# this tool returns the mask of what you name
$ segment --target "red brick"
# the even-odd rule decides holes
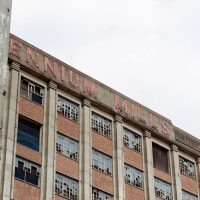
[[[128,184],[125,184],[125,199],[128,200],[134,200],[132,199],[137,200],[144,200],[144,190],[142,189],[140,189]]]
[[[187,191],[195,195],[198,195],[198,185],[197,181],[184,175],[181,175],[181,178],[182,188]]]
[[[19,112],[20,114],[41,124],[43,124],[44,116],[44,111],[43,107],[23,97],[20,97],[19,106]]]

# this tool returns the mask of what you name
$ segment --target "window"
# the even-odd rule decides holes
[[[182,191],[182,200],[197,200],[197,197],[192,194],[188,193],[189,192]]]
[[[78,160],[78,143],[76,141],[69,138],[58,133],[57,136],[56,150],[63,155],[75,160]]]
[[[166,173],[169,173],[169,167],[168,154],[168,150],[156,144],[153,144],[153,162],[154,168],[155,168],[162,171]]]
[[[40,126],[32,123],[28,121],[23,119],[19,119],[18,128],[17,142],[34,150],[39,151],[39,138]]]
[[[29,81],[29,80],[22,77],[21,82],[21,96],[25,97],[36,103],[41,104],[39,105],[43,105],[43,98],[44,88],[31,81]]]
[[[92,131],[98,132],[99,133],[106,137],[111,138],[112,127],[111,122],[111,121],[95,113],[92,113]]]
[[[180,173],[184,175],[195,179],[195,167],[194,163],[182,157],[179,157],[179,163]]]
[[[93,149],[92,156],[92,166],[93,168],[98,170],[109,175],[112,175],[112,159],[111,157],[97,151]]]
[[[34,164],[31,162],[18,157],[16,157],[15,168],[15,177],[19,179],[32,184],[38,186],[40,171],[40,167],[38,165]]]
[[[95,188],[92,188],[92,200],[111,200],[114,198],[112,196],[102,191]]]
[[[78,198],[78,181],[76,181],[68,177],[61,175],[57,173],[56,175],[55,186],[55,192],[56,194],[61,196],[70,200],[77,200]]]
[[[143,173],[141,171],[134,168],[125,164],[124,169],[125,182],[129,184],[134,185],[134,186],[139,188],[143,188]]]
[[[60,97],[58,98],[58,102],[57,109],[58,113],[67,118],[75,122],[78,122],[78,113],[79,109],[78,105],[68,100],[64,99]]]
[[[141,145],[141,136],[140,136],[137,134],[125,128],[123,130],[124,133],[123,138],[124,146],[125,146],[138,152],[142,152]]]
[[[154,184],[155,192],[156,197],[158,197],[164,200],[172,200],[172,196],[171,185],[167,183],[156,178],[154,178],[155,180]]]

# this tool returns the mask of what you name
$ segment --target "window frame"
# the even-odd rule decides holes
[[[75,161],[79,161],[79,142],[76,140],[61,133],[62,132],[57,132],[56,141],[56,151],[57,153],[62,155],[66,157]],[[59,152],[58,149],[59,145],[58,143],[58,139],[59,137],[63,139],[63,140],[60,141],[64,142],[65,139],[66,143],[67,144],[62,144],[63,146],[62,148],[64,149],[67,145],[68,146],[69,143],[70,145],[72,141],[75,145],[76,145],[75,150],[74,152],[69,151],[72,149],[71,148],[69,144],[69,150],[68,149],[64,150],[63,151],[63,152],[65,151],[69,152],[69,156],[64,154],[65,153]],[[72,157],[74,156],[70,157],[71,152],[73,154],[77,154],[77,159],[75,158]]]
[[[163,172],[167,174],[170,174],[170,162],[169,149],[166,148],[156,143],[152,142],[152,152],[153,166],[154,168]],[[157,154],[154,158],[155,148],[159,149],[160,150],[162,151],[157,151]],[[163,161],[164,157],[165,158],[162,153],[166,153],[166,158],[167,160],[164,162]],[[159,163],[159,158],[161,158],[161,160]],[[164,165],[164,163],[166,163],[168,164]],[[160,154],[159,156],[158,158],[158,154]],[[166,166],[166,170],[165,168]]]
[[[113,162],[112,157],[108,155],[93,148],[92,149],[92,169],[98,170],[98,171],[110,176],[114,175],[113,174]],[[106,164],[104,162],[104,160],[110,161]],[[102,159],[100,163],[100,161],[101,157]],[[94,155],[95,154],[97,155]]]
[[[96,113],[98,112],[92,111],[91,114],[91,129],[92,131],[101,135],[109,139],[112,139],[112,128],[113,130],[112,124],[112,120],[108,119],[108,118],[103,116],[103,115]],[[95,118],[97,123],[95,123],[94,124]],[[100,123],[102,122],[102,127]],[[106,126],[108,126],[108,127],[106,130]],[[108,131],[108,133],[105,132]],[[96,125],[96,129],[95,127]]]
[[[75,199],[72,197],[76,195],[76,200],[78,200],[79,198],[79,181],[74,179],[70,177],[57,172],[56,171],[55,180],[55,184],[54,186],[55,194],[69,200],[75,200]],[[63,195],[60,193],[64,193],[66,190],[63,189],[65,185],[67,188],[67,183],[72,187],[69,187],[69,191],[72,190],[76,190],[77,194],[75,194],[71,197],[73,198],[67,197],[63,194]],[[58,179],[59,176],[60,182],[62,178],[62,182],[61,186],[63,187],[61,187],[63,191],[62,190],[59,194],[57,191],[58,191],[59,187],[56,185],[59,184]],[[75,184],[76,188],[73,188]],[[70,191],[69,194],[70,196]],[[57,187],[58,189],[56,189]]]
[[[40,181],[41,171],[41,167],[40,165],[26,159],[22,158],[18,156],[16,156],[15,161],[15,173],[14,175],[15,179],[20,180],[28,184],[30,184],[36,187],[40,187]],[[28,181],[31,180],[26,177],[28,177],[28,173],[32,172],[31,171],[33,167],[34,168],[36,169],[36,173],[35,176],[39,178],[36,179],[37,183],[38,184],[33,184],[35,183]],[[18,176],[17,178],[16,176],[17,173],[16,168],[20,167],[19,166],[19,162],[23,163],[23,167],[24,175],[23,179]]]
[[[95,200],[99,200],[99,199],[104,200],[113,200],[113,195],[110,194],[101,190],[94,187],[92,187],[92,198],[90,199]],[[100,193],[100,194],[96,199],[95,198],[93,193],[95,189],[96,191],[96,193]],[[105,198],[102,198],[101,194],[102,195],[104,195]],[[109,199],[107,198],[106,197],[106,196],[110,198]]]
[[[20,116],[19,117],[18,121],[17,138],[17,144],[23,145],[24,146],[30,149],[35,151],[40,152],[41,144],[40,145],[41,139],[41,125],[40,125],[37,123],[29,120]],[[32,146],[36,146],[35,148],[28,145],[28,141],[27,143],[20,142],[20,136],[21,138],[23,137],[19,135],[21,134],[26,135],[26,137],[30,139],[32,136],[32,140],[30,141],[34,141],[33,139],[33,135],[36,134],[37,134],[37,137],[35,137],[38,143]],[[35,132],[34,134],[27,131],[30,130],[31,130]],[[26,128],[26,131],[24,132],[23,133],[22,129]],[[22,139],[22,140],[24,139],[25,142],[25,138]],[[20,129],[21,127],[21,131]]]
[[[143,148],[142,140],[142,136],[134,131],[130,130],[130,129],[123,126],[123,143],[124,147],[128,148],[138,153],[142,154],[143,153],[142,146]],[[140,145],[139,149],[141,150],[137,150],[137,148],[132,148],[130,145],[131,142],[133,145],[133,141],[135,140],[131,139],[134,138],[138,137],[136,138],[138,138],[139,142],[140,143],[135,145]],[[126,142],[129,143],[129,145],[126,145],[125,142],[125,140],[127,140]],[[129,135],[130,136],[128,137],[127,135],[127,138],[125,138],[126,135],[125,134]],[[131,137],[130,139],[129,137]]]
[[[31,101],[36,104],[41,105],[39,106],[44,106],[44,96],[45,88],[39,84],[34,81],[30,80],[30,79],[23,76],[21,76],[20,89],[20,96],[21,96]],[[41,103],[36,100],[34,100],[34,96],[38,98],[42,98],[40,99]],[[39,92],[39,94],[37,94],[36,89],[37,87],[40,91]],[[27,88],[25,88],[25,83],[23,82],[27,82]],[[32,88],[34,88],[34,91],[32,91]]]
[[[124,163],[124,179],[125,183],[133,186],[137,188],[144,189],[144,173],[143,171],[132,166],[128,164]],[[129,182],[127,181],[126,176],[127,176],[126,171],[126,167],[128,167],[130,171],[130,176],[132,175],[132,176],[136,176],[134,175],[133,175],[133,171],[137,172],[138,175],[140,172],[141,179],[141,183],[138,183],[142,185],[141,186],[137,186],[137,183],[133,184],[135,182],[135,180],[138,178],[133,179],[133,181],[132,181],[131,181],[131,177],[130,180],[130,182]],[[132,184],[131,182],[133,182]]]
[[[75,123],[79,123],[80,117],[80,107],[78,103],[74,102],[74,101],[64,97],[65,96],[59,95],[58,94],[57,101],[57,113],[63,117]],[[61,100],[62,101],[61,105],[59,105],[59,100]],[[62,110],[63,108],[63,112],[62,114]],[[60,108],[60,112],[59,110]],[[71,111],[68,111],[69,110]]]

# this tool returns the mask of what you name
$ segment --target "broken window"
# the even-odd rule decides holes
[[[61,175],[57,173],[56,172],[55,188],[55,192],[56,194],[61,196],[70,200],[77,200],[78,198],[78,181],[75,180],[66,176]]]
[[[162,171],[166,173],[169,173],[169,165],[168,154],[168,150],[154,143],[153,146],[153,162],[154,168],[155,168]]]
[[[24,78],[25,77],[22,77],[21,82],[21,91],[20,89],[21,96],[25,97],[36,103],[41,104],[39,105],[43,105],[44,88],[33,82],[29,80]]]
[[[141,188],[143,188],[143,173],[139,170],[133,167],[129,166],[125,164],[124,169],[124,178],[126,183],[133,185],[136,187]]]
[[[124,146],[125,146],[138,152],[142,152],[141,143],[141,136],[140,136],[134,132],[129,130],[125,128],[123,130],[124,135],[123,136],[123,140]]]
[[[78,160],[78,142],[74,140],[69,138],[69,137],[62,135],[58,133],[57,135],[57,139],[56,148],[57,152],[62,154],[63,155],[75,160]]]
[[[182,191],[182,200],[197,200],[197,196],[196,196],[185,191]]]
[[[180,173],[184,175],[192,178],[195,179],[196,175],[195,177],[195,167],[194,163],[182,157],[179,157],[179,165]]]
[[[39,166],[31,162],[18,157],[16,157],[15,166],[15,177],[19,179],[32,184],[38,186],[39,182],[40,168]]]
[[[67,118],[75,122],[78,122],[78,118],[79,106],[76,104],[66,99],[59,97],[58,96],[58,100],[57,109],[58,113]]]
[[[92,166],[93,168],[98,170],[109,175],[112,175],[112,159],[111,157],[99,152],[100,151],[97,151],[93,149],[92,154]]]
[[[154,185],[155,193],[156,197],[158,197],[164,200],[172,200],[172,191],[171,186],[170,184],[163,181],[159,179],[155,178],[154,179]]]
[[[18,126],[17,142],[34,150],[39,151],[39,138],[40,126],[32,123],[24,119],[19,119]]]
[[[113,198],[111,195],[104,192],[95,188],[92,188],[92,200],[112,200]]]
[[[106,137],[111,138],[112,127],[111,122],[111,121],[106,118],[95,113],[92,113],[92,131],[99,133]]]

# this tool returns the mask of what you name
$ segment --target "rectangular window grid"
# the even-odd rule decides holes
[[[64,99],[60,97],[58,99],[57,109],[58,113],[67,118],[75,122],[79,122],[78,121],[79,106],[78,105],[68,100]]]
[[[63,155],[68,157],[74,160],[78,160],[78,142],[74,140],[62,135],[58,133],[57,136],[56,150]]]
[[[124,169],[125,182],[129,184],[134,185],[134,186],[139,188],[143,188],[143,173],[139,170],[138,170],[133,167],[129,166],[125,164]]]
[[[138,152],[142,152],[141,141],[141,136],[140,136],[137,134],[125,128],[123,130],[124,133],[123,138],[124,146],[125,146]]]
[[[17,141],[18,143],[28,147],[34,150],[39,151],[39,136],[40,128],[39,126],[28,121],[23,119],[19,119],[18,128]]]
[[[194,163],[182,157],[179,157],[179,163],[180,173],[184,175],[192,178],[195,179],[195,167]]]
[[[60,175],[61,174],[56,174],[55,187],[55,192],[56,194],[61,196],[70,200],[77,200],[78,198],[78,181],[76,181],[68,177]]]
[[[31,80],[30,82],[29,80],[22,77],[21,82],[21,88],[20,92],[21,96],[25,97],[36,103],[37,103],[41,105],[43,105],[44,88],[35,83],[34,84]]]
[[[197,197],[187,192],[183,191],[182,192],[182,200],[197,200]]]
[[[18,157],[16,157],[15,166],[15,177],[19,179],[32,184],[38,186],[40,171],[40,166],[35,164],[31,162]]]
[[[101,134],[106,137],[111,138],[112,130],[112,125],[111,121],[102,116],[99,115],[95,113],[92,113],[92,131],[97,132]]]
[[[102,191],[95,188],[92,188],[92,200],[113,200],[113,197],[110,195]]]
[[[156,178],[154,178],[155,182],[154,181],[155,195],[158,197],[164,200],[172,200],[172,196],[171,185],[167,183]]]
[[[109,175],[112,175],[112,159],[111,157],[97,151],[93,149],[92,154],[92,166],[93,168],[98,170]]]

